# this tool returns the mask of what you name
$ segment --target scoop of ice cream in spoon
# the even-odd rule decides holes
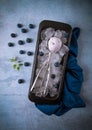
[[[48,42],[48,48],[51,53],[55,53],[59,51],[61,48],[63,44],[61,40],[59,38],[55,37],[51,37],[49,41]]]

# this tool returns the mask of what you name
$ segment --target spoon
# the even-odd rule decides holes
[[[47,46],[48,44],[49,54],[48,59],[44,62],[36,77],[32,86],[30,90],[31,92],[35,86],[35,85],[40,74],[43,69],[45,68],[45,70],[43,78],[41,85],[42,86],[44,81],[45,75],[47,78],[44,91],[44,96],[46,93],[46,92],[49,80],[50,76],[50,64],[49,66],[50,62],[51,56],[53,53],[57,53],[61,48],[63,44],[61,40],[59,38],[55,37],[51,37],[49,40]],[[48,73],[47,72],[47,77],[46,74],[46,69]]]

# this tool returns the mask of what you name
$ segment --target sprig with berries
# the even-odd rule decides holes
[[[13,68],[18,71],[19,71],[22,65],[23,65],[22,61],[19,60],[18,57],[14,57],[16,58],[11,58],[10,61],[13,62]]]

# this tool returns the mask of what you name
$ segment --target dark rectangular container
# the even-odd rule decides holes
[[[65,30],[69,35],[67,41],[68,39],[67,45],[69,48],[71,38],[72,30],[71,26],[68,24],[60,22],[47,20],[45,20],[40,23],[38,33],[36,46],[35,55],[34,59],[32,72],[31,77],[30,85],[28,95],[29,100],[31,100],[33,102],[40,104],[54,104],[59,103],[62,97],[63,86],[64,76],[62,77],[59,88],[59,96],[52,98],[54,97],[47,98],[49,97],[38,97],[31,91],[30,90],[35,78],[36,69],[37,65],[36,62],[37,64],[37,56],[39,44],[41,41],[41,31],[44,29],[51,27],[55,29],[55,30],[59,29],[60,30]],[[66,64],[67,62],[68,54],[66,54],[63,59],[63,67],[64,65],[63,75],[65,75]]]

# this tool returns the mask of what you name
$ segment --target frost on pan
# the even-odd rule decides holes
[[[39,72],[39,71],[48,58],[49,57],[49,53],[50,51],[48,47],[48,43],[50,39],[50,38],[55,37],[61,40],[62,44],[62,46],[58,52],[52,53],[50,59],[49,63],[50,69],[50,75],[47,88],[46,87],[46,92],[44,95],[44,91],[47,79],[48,70],[45,65],[44,69],[41,72],[33,89],[32,92],[36,94],[35,95],[40,97],[44,97],[48,95],[51,97],[53,97],[59,94],[59,87],[61,81],[62,81],[64,66],[60,63],[62,63],[62,59],[65,54],[69,51],[68,47],[66,45],[67,43],[68,33],[67,33],[63,30],[55,30],[54,28],[48,27],[50,28],[47,28],[41,31],[41,42],[39,44],[37,59],[37,63],[36,63],[37,65],[35,77],[36,77]]]

